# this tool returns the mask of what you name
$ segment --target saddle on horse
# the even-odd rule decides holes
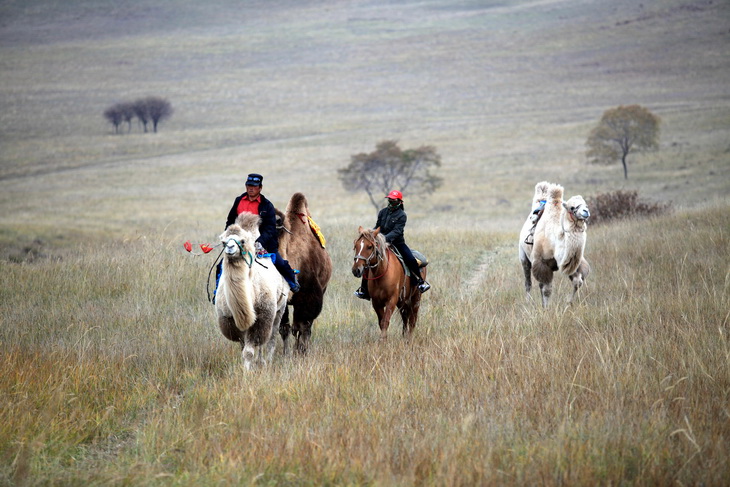
[[[395,246],[391,246],[390,249],[398,259],[404,270],[406,277],[410,279],[414,277],[412,272],[406,264],[401,254]],[[419,251],[411,249],[411,251],[417,263],[419,269],[426,267],[429,263],[424,254]],[[364,280],[363,285],[355,291],[354,295],[361,299],[369,300],[370,298],[368,290]],[[424,292],[430,289],[430,285],[421,278],[418,284],[419,291]]]
[[[411,251],[418,264],[419,269],[428,266],[428,261],[424,254],[419,251],[411,249]],[[413,274],[406,264],[401,254],[396,247],[391,247],[391,249],[396,256],[403,267],[406,275],[408,278]]]

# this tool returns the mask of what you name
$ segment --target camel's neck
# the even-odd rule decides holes
[[[568,210],[563,209],[561,213],[561,226],[563,233],[576,233],[585,232],[586,228],[586,222],[582,220],[575,219],[572,214],[567,211]]]

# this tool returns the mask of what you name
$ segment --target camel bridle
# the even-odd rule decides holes
[[[229,242],[233,241],[235,245],[239,248],[240,254],[245,263],[252,267],[254,258],[252,254],[244,248],[244,241],[233,237],[229,237],[226,241],[225,248],[229,248],[228,247]]]
[[[587,219],[577,215],[581,207],[586,205],[581,204],[571,208],[561,216],[561,228],[563,231],[563,233],[567,233],[564,227],[564,221],[565,213],[567,213],[571,222],[576,225],[578,232],[585,232],[587,227]]]

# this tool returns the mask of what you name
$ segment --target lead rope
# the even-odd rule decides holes
[[[206,284],[206,290],[209,302],[213,302],[213,297],[211,297],[209,288],[210,286],[210,277],[213,270],[216,267],[220,260],[219,260],[225,248],[225,247],[221,249],[221,250],[210,269],[209,272]]]

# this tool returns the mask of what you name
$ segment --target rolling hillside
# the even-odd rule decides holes
[[[692,206],[727,195],[730,163],[727,150],[730,101],[727,21],[730,9],[724,2],[678,0],[645,2],[555,1],[497,2],[225,2],[138,2],[133,6],[101,1],[55,3],[38,1],[2,5],[0,35],[0,175],[2,215],[0,225],[22,231],[27,223],[81,230],[109,230],[122,235],[152,231],[181,216],[187,231],[215,229],[246,173],[255,169],[267,175],[266,192],[281,206],[294,190],[307,192],[324,221],[369,221],[372,212],[364,195],[345,194],[334,172],[354,154],[371,151],[380,140],[396,139],[405,147],[434,144],[442,156],[445,187],[429,198],[413,198],[408,207],[414,226],[451,223],[477,224],[500,230],[518,227],[535,181],[545,179],[563,182],[570,192],[588,194],[620,188],[636,189],[645,197]],[[606,108],[631,103],[642,104],[663,118],[661,151],[632,160],[629,182],[623,182],[618,167],[586,166],[583,156],[585,137]],[[100,113],[112,103],[150,94],[168,97],[176,112],[159,134],[114,136]]]

